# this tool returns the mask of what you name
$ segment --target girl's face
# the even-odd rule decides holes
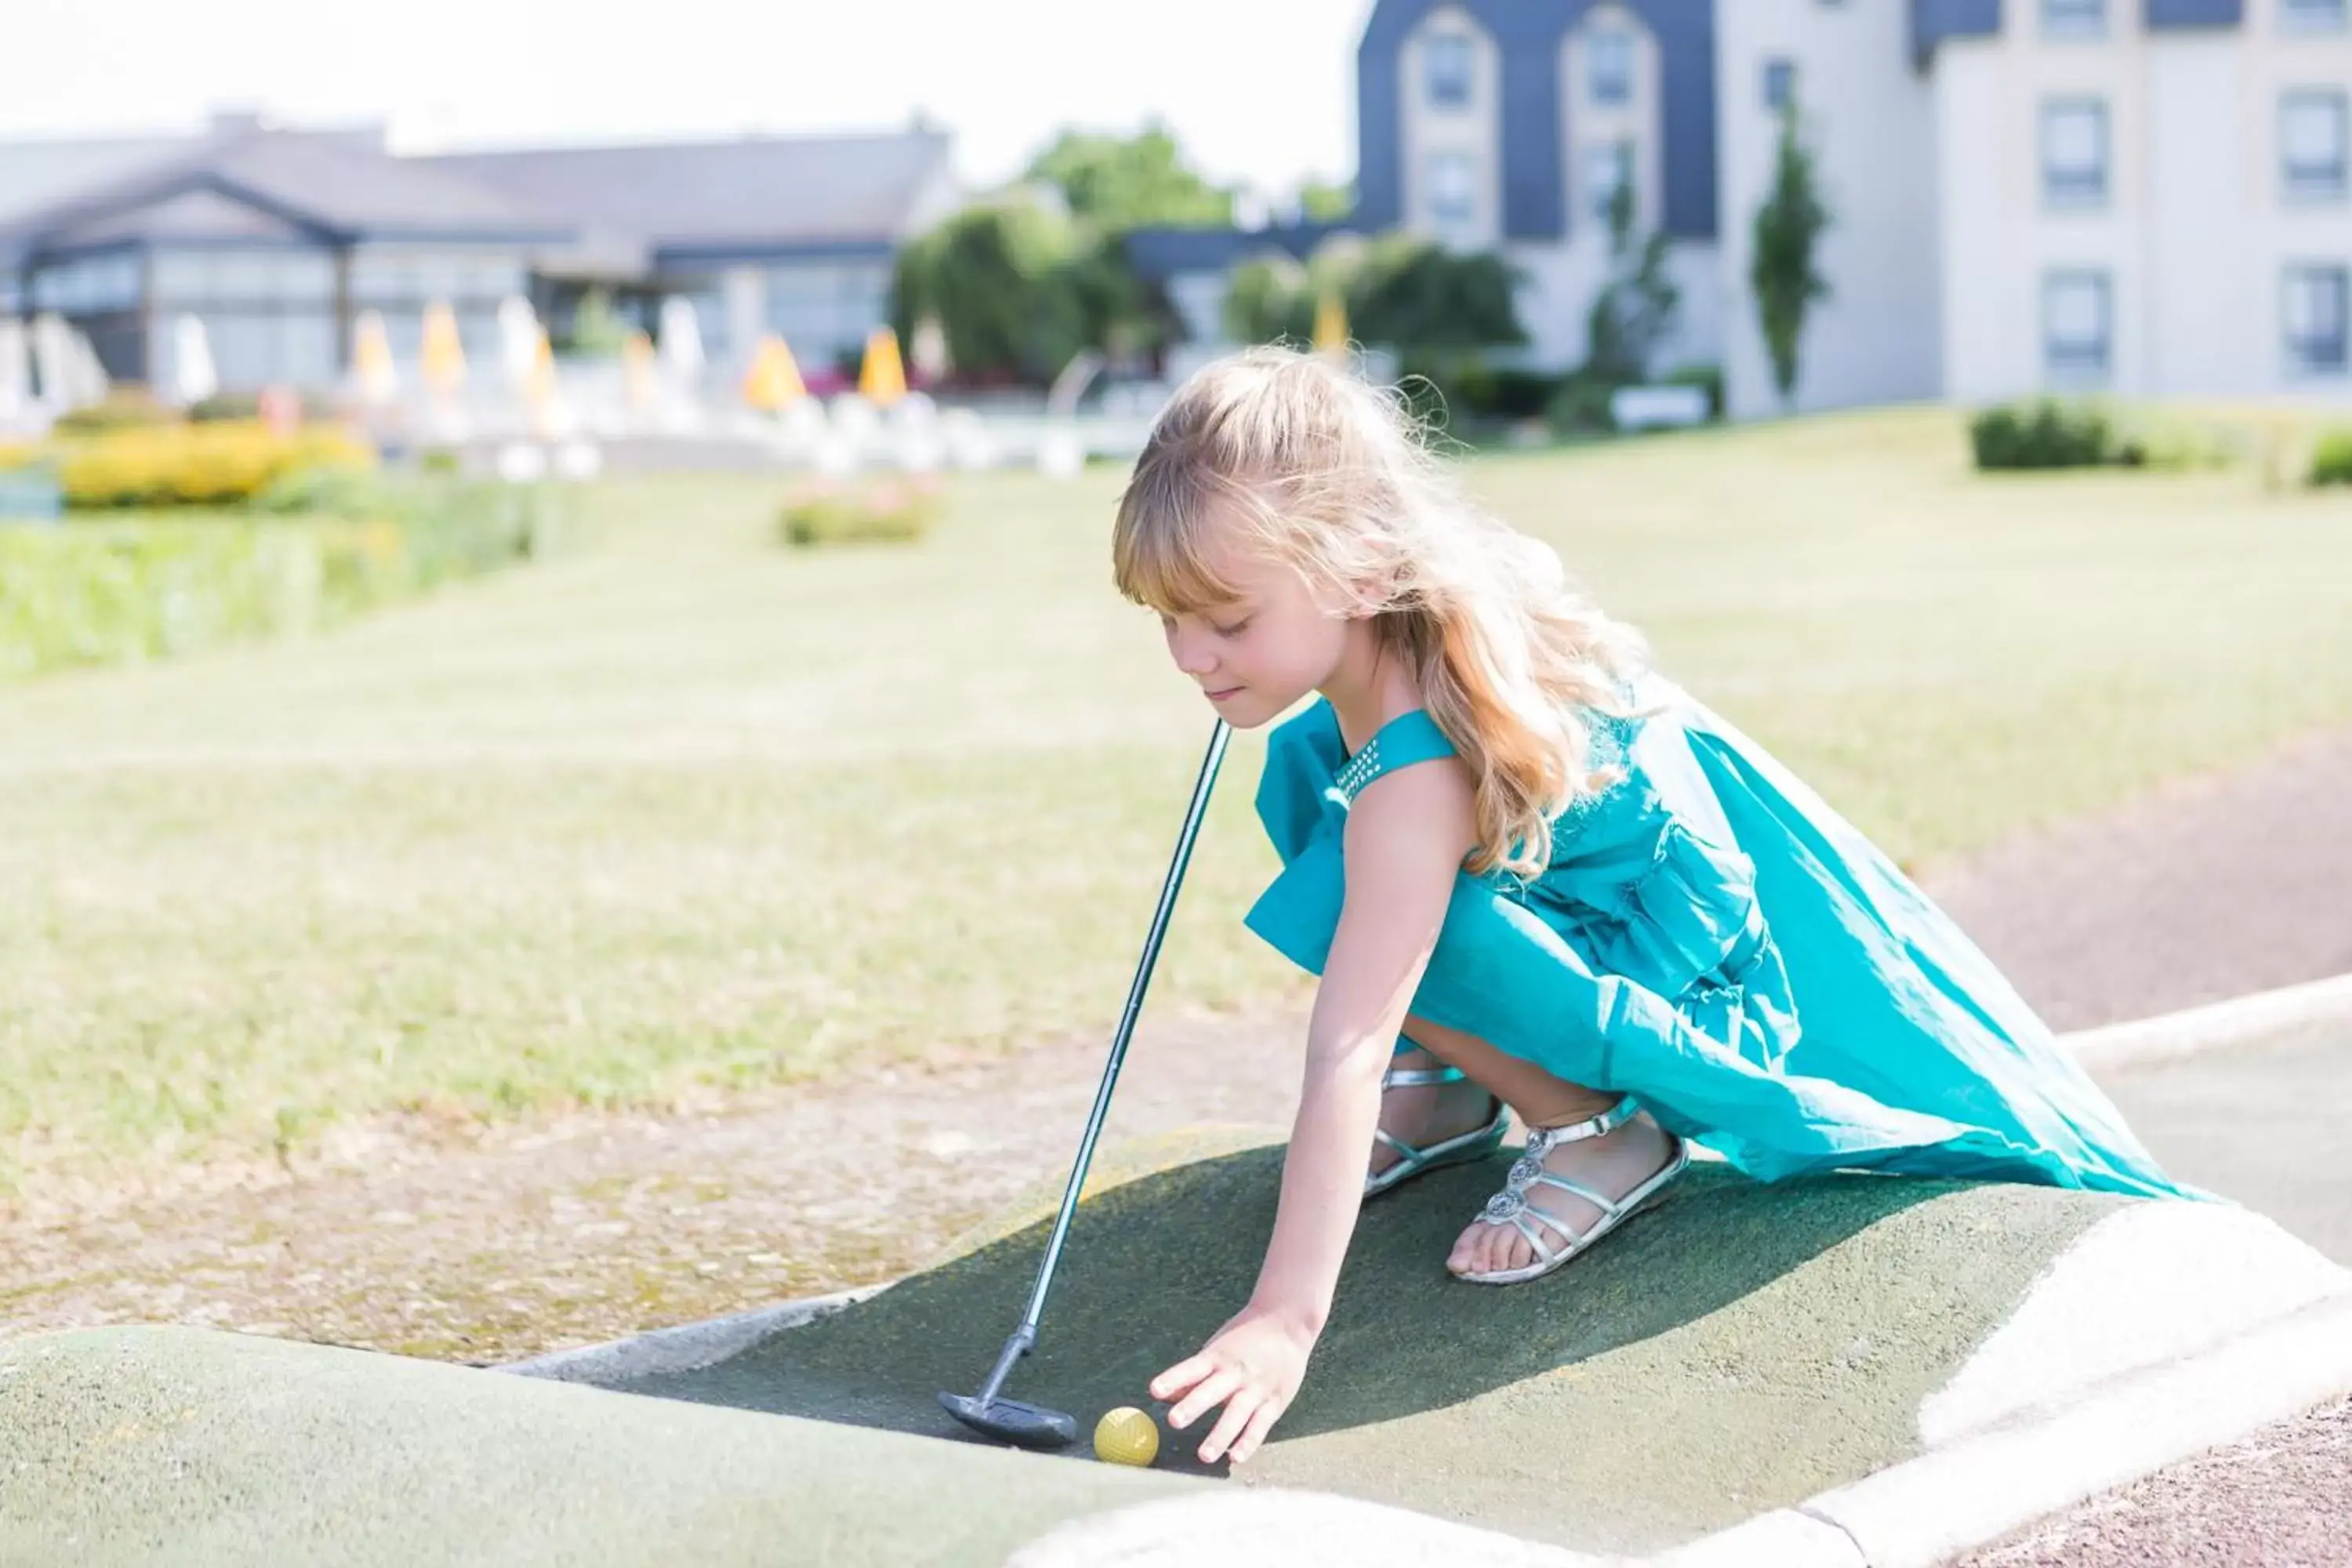
[[[1254,729],[1281,715],[1301,698],[1325,686],[1349,658],[1356,642],[1369,637],[1370,622],[1346,618],[1321,602],[1297,573],[1277,561],[1229,551],[1212,559],[1217,576],[1240,589],[1234,601],[1160,617],[1170,652],[1180,669],[1197,683],[1222,718],[1236,729]]]

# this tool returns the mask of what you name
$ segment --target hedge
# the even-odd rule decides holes
[[[331,627],[371,608],[549,552],[564,542],[566,517],[556,491],[491,485],[445,485],[383,494],[381,513],[373,517],[226,515],[80,521],[43,527],[0,528],[0,679],[73,667],[135,663],[225,644]]]

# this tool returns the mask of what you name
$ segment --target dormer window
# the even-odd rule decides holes
[[[1592,34],[1587,45],[1588,93],[1591,102],[1600,105],[1623,105],[1631,101],[1633,79],[1633,39],[1629,34],[1615,29]]]
[[[1472,40],[1465,35],[1449,32],[1431,35],[1423,44],[1424,85],[1427,100],[1435,109],[1460,109],[1470,104],[1473,89],[1473,65]]]

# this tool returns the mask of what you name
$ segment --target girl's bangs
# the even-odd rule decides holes
[[[1163,614],[1192,613],[1231,603],[1244,596],[1240,586],[1219,574],[1208,561],[1208,543],[1213,531],[1205,495],[1191,505],[1159,504],[1140,499],[1127,510],[1114,537],[1114,572],[1116,585],[1127,598]]]

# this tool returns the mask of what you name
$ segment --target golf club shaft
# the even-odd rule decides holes
[[[1216,722],[1171,865],[1056,1218],[1024,1316],[979,1396],[982,1402],[994,1398],[1013,1364],[1034,1342],[1043,1302],[1076,1206],[1185,871],[1232,731],[1221,718]]]

